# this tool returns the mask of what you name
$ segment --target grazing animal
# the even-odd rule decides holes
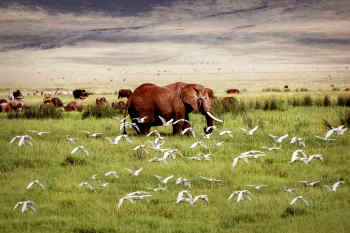
[[[76,99],[84,99],[88,97],[89,93],[86,92],[86,90],[79,89],[75,89],[74,91],[73,89],[73,97]]]
[[[65,112],[66,111],[77,111],[82,112],[83,108],[83,107],[82,103],[73,101],[69,103],[64,107]]]
[[[118,99],[123,98],[129,98],[132,94],[132,90],[128,89],[120,89],[118,92]]]
[[[122,101],[117,101],[119,102],[113,102],[112,104],[112,108],[117,109],[125,109],[126,107],[126,103]]]
[[[10,105],[11,109],[16,110],[21,110],[25,108],[26,106],[23,100],[19,99],[13,99],[15,100],[11,100],[7,103]]]
[[[230,94],[240,94],[240,90],[238,89],[229,89],[225,91],[227,92],[225,93]]]
[[[210,99],[212,100],[216,99],[216,96],[214,95],[214,91],[211,89],[210,88],[206,88],[206,90]]]
[[[6,102],[2,102],[4,103],[0,103],[0,112],[9,112],[12,108],[10,104]]]
[[[20,90],[15,90],[17,91],[13,92],[13,95],[14,99],[19,100],[23,99],[24,98]]]
[[[350,90],[350,88],[345,88],[344,90],[345,92],[349,92]]]
[[[191,84],[180,82],[175,83],[162,87],[149,83],[143,84],[137,88],[129,98],[128,101],[126,114],[129,113],[130,117],[140,130],[139,134],[147,135],[152,126],[160,126],[165,124],[170,125],[169,121],[176,121],[180,119],[184,119],[188,121],[179,122],[173,126],[173,134],[180,134],[185,129],[191,127],[189,123],[189,113],[194,112],[200,113],[206,117],[207,127],[214,125],[214,120],[221,121],[213,116],[213,110],[211,106],[211,102],[206,89],[204,86],[197,84]],[[147,116],[143,124],[134,119],[138,119]]]
[[[108,106],[109,104],[108,100],[104,97],[97,97],[96,100],[96,105],[101,106]]]
[[[5,99],[0,99],[0,104],[3,103],[7,103],[7,100]]]
[[[57,97],[55,97],[46,101],[44,101],[44,103],[40,105],[40,109],[54,107],[64,107],[64,105],[62,101]]]
[[[239,103],[239,102],[236,98],[232,97],[224,97],[220,99],[220,102],[224,104],[226,104]]]

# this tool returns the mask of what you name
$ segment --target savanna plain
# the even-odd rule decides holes
[[[160,162],[148,162],[152,157],[163,157],[163,152],[152,150],[149,141],[154,141],[154,136],[137,136],[134,129],[126,129],[132,143],[122,139],[117,145],[112,145],[105,137],[115,137],[124,133],[120,129],[120,120],[123,116],[122,111],[100,118],[93,114],[73,112],[57,112],[59,118],[31,119],[20,118],[13,114],[1,113],[0,135],[0,232],[63,232],[86,233],[130,232],[261,232],[348,232],[350,228],[350,190],[349,186],[350,148],[349,131],[337,137],[335,133],[330,137],[336,140],[324,141],[314,136],[324,136],[331,126],[336,127],[342,124],[349,128],[350,96],[338,91],[318,91],[298,92],[244,92],[236,97],[240,102],[227,106],[213,102],[216,115],[225,122],[216,124],[217,128],[209,139],[203,138],[205,119],[201,114],[190,114],[191,124],[197,137],[171,135],[171,129],[163,126],[157,128],[166,141],[162,148],[178,149],[183,156],[177,155],[175,159],[168,158],[168,164]],[[193,195],[208,195],[208,202],[201,200],[192,205],[186,202],[176,203],[178,193],[186,189]],[[307,164],[301,161],[290,163],[293,152],[299,149],[305,151],[306,155],[321,154],[324,161],[316,159]],[[134,191],[147,191],[152,195],[132,203],[126,200],[118,209],[119,199]],[[233,160],[242,153],[251,150],[265,151],[265,155],[256,159],[249,159],[247,163],[240,159],[234,168]],[[9,143],[14,136],[27,134],[32,136],[32,145],[17,146],[18,142]],[[238,190],[250,190],[251,200],[245,199],[237,202],[237,196],[228,201],[230,194]],[[22,213],[20,207],[14,209],[16,202],[33,200],[36,211],[28,210]],[[28,96],[24,98],[28,105],[37,108],[42,101],[41,96]],[[71,150],[82,144],[89,152],[88,157],[81,150],[71,156]],[[186,178],[192,183],[190,188],[174,182],[180,177]],[[268,134],[279,136],[289,134],[287,138],[279,145]],[[83,130],[105,133],[102,137],[87,137]],[[190,160],[201,153],[212,155],[210,160]],[[44,190],[38,186],[25,189],[32,180],[39,180],[44,186]],[[260,126],[253,135],[246,135],[240,128],[250,128]],[[291,137],[301,137],[306,146],[290,143]],[[334,193],[324,185],[331,185],[338,181],[343,181]],[[125,168],[135,169],[144,168],[138,176],[132,176]],[[174,175],[166,184],[161,184],[155,175],[166,177]],[[303,181],[320,181],[319,185],[314,187],[304,186]],[[193,143],[200,140],[209,148],[200,147],[190,148]],[[149,153],[132,150],[143,143]],[[289,204],[296,196],[303,196],[308,204],[299,199],[293,205]],[[50,131],[40,137],[28,130]],[[119,178],[104,175],[107,171],[117,171]],[[91,95],[85,104],[93,105],[97,95]],[[208,182],[200,176],[223,180],[223,182]],[[66,134],[77,139],[75,144],[66,140]],[[218,134],[224,130],[232,130],[232,136]],[[246,185],[267,185],[258,190]],[[111,94],[103,94],[112,102],[116,97]],[[278,147],[281,149],[268,151],[263,147]],[[167,188],[160,191],[150,190],[159,186]],[[80,186],[81,182],[87,182],[93,187]],[[286,192],[285,187],[293,189],[294,193]],[[62,98],[66,104],[72,96]],[[217,147],[217,142],[225,142]],[[91,178],[96,174],[96,179]]]

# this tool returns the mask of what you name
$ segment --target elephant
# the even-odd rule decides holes
[[[8,112],[12,109],[10,104],[6,102],[2,102],[1,104],[0,102],[0,112]]]
[[[215,100],[216,98],[215,94],[214,96],[214,91],[211,89],[210,88],[206,88],[208,95],[211,100]]]
[[[82,103],[73,101],[71,101],[71,102],[67,104],[64,108],[65,111],[77,111],[82,112],[83,108],[83,107]]]
[[[227,92],[225,93],[230,94],[240,94],[240,90],[238,89],[229,89],[225,91]]]
[[[120,89],[118,92],[118,99],[126,97],[127,98],[129,98],[131,96],[132,92],[132,90],[128,89]]]
[[[129,98],[127,104],[127,109],[125,115],[129,114],[132,120],[138,127],[139,131],[136,130],[137,133],[143,135],[148,134],[152,126],[158,126],[162,125],[161,117],[168,121],[172,119],[175,121],[182,119],[189,121],[189,113],[193,112],[197,113],[199,112],[206,117],[207,127],[214,125],[214,120],[222,121],[214,117],[210,99],[206,88],[199,84],[191,84],[180,82],[161,87],[151,83],[147,83],[143,84],[137,88],[135,90]],[[180,133],[185,129],[191,127],[189,122],[181,121],[173,126],[173,134],[175,135]],[[142,124],[138,119],[144,118]]]

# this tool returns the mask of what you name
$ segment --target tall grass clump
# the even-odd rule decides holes
[[[325,107],[331,106],[332,103],[330,98],[327,94],[324,98],[323,102],[323,106],[327,106]]]
[[[340,106],[346,107],[350,107],[350,96],[343,95],[339,95],[337,98],[337,105]]]
[[[245,102],[241,103],[236,99],[232,97],[231,100],[232,101],[225,101],[225,102],[218,100],[213,101],[212,103],[212,107],[215,113],[217,114],[221,114],[229,112],[233,114],[237,114],[241,111],[242,111],[242,104],[245,105]],[[244,110],[245,108],[245,106],[243,106]]]
[[[313,100],[311,96],[308,95],[303,97],[303,101],[302,105],[305,106],[312,106],[313,104]]]
[[[84,110],[82,114],[82,119],[85,119],[90,117],[99,118],[111,118],[119,114],[125,113],[123,108],[113,108],[109,106],[99,106],[93,105],[91,106],[87,106]]]
[[[19,111],[11,111],[7,113],[7,118],[10,119],[49,119],[47,118],[55,119],[59,119],[63,118],[63,109],[52,107],[51,106],[44,108],[41,109],[37,106],[31,106]]]

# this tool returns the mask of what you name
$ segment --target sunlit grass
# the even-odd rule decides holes
[[[232,130],[233,137],[219,136],[216,131],[210,140],[201,139],[207,144],[212,155],[212,161],[193,161],[185,158],[209,151],[201,148],[190,149],[190,145],[199,139],[183,136],[171,136],[171,128],[158,127],[159,132],[167,138],[163,148],[177,148],[184,154],[183,158],[178,156],[176,160],[169,159],[169,164],[149,163],[148,158],[163,155],[148,148],[151,154],[142,154],[141,159],[132,148],[139,144],[149,145],[147,141],[152,138],[136,136],[134,130],[128,128],[128,134],[133,141],[132,145],[122,140],[118,145],[111,145],[105,138],[89,138],[81,131],[104,132],[106,136],[114,137],[121,134],[118,120],[111,118],[96,119],[91,117],[82,120],[81,113],[64,113],[62,119],[27,120],[23,119],[7,119],[5,114],[1,114],[0,137],[0,196],[0,232],[201,232],[347,232],[350,226],[348,220],[350,216],[349,209],[350,202],[349,193],[350,138],[348,131],[334,142],[324,142],[317,139],[314,135],[324,135],[327,129],[323,122],[323,118],[335,126],[339,125],[347,108],[334,105],[330,107],[320,107],[316,105],[299,107],[289,107],[282,111],[268,111],[252,108],[235,114],[225,113],[218,114],[225,122],[217,127],[221,130]],[[292,154],[298,147],[285,141],[280,150],[267,152],[266,156],[246,163],[239,161],[236,167],[232,168],[233,158],[248,150],[262,150],[263,146],[275,146],[268,134],[279,135],[287,134],[304,138],[306,144],[305,153],[310,154],[321,153],[325,159],[324,163],[316,160],[307,165],[301,162],[290,165],[289,161]],[[175,179],[170,180],[166,191],[154,193],[152,197],[144,200],[138,200],[133,204],[126,201],[119,210],[117,206],[118,200],[127,193],[158,186],[158,181],[153,175],[168,176],[173,174],[176,178],[183,176],[192,182],[191,194],[195,195],[204,194],[209,195],[209,203],[199,202],[192,206],[186,203],[175,204],[177,193],[187,187],[175,184]],[[246,184],[265,184],[269,186],[258,190],[252,190],[252,200],[238,203],[226,199],[235,190],[247,189]],[[33,146],[20,147],[8,143],[13,136],[28,134],[30,130],[49,130],[50,134],[40,137],[33,134]],[[27,212],[21,215],[20,210],[12,210],[15,203],[24,200],[32,200],[36,202],[37,213]],[[204,116],[191,114],[190,118],[192,125],[198,136],[202,134],[205,121]],[[321,185],[334,183],[343,178],[345,182],[334,194]],[[288,203],[297,195],[303,195],[310,203],[310,207],[298,202],[293,208]],[[39,179],[47,189],[41,190],[37,187],[30,190],[25,190],[26,184],[35,179]],[[71,156],[70,153],[76,145],[83,145],[89,150],[89,157],[80,152]],[[320,180],[321,186],[313,188],[303,186],[299,180]],[[254,136],[246,136],[239,128],[249,128],[250,126],[260,125]],[[210,183],[203,180],[198,176],[203,176],[224,179],[224,183]],[[141,167],[145,169],[136,177],[131,176],[124,168],[137,169]],[[104,176],[106,171],[117,170],[120,180]],[[95,187],[95,192],[78,185],[85,180]],[[78,139],[76,144],[68,143],[64,137],[68,134]],[[69,156],[84,162],[78,163],[64,163]],[[283,191],[284,186],[295,189],[297,194],[291,194]],[[109,186],[105,188],[99,187],[102,182],[110,182]],[[224,141],[224,146],[216,147],[215,142]],[[37,97],[31,101],[35,104],[41,100]],[[92,174],[97,174],[97,180],[91,180]]]

